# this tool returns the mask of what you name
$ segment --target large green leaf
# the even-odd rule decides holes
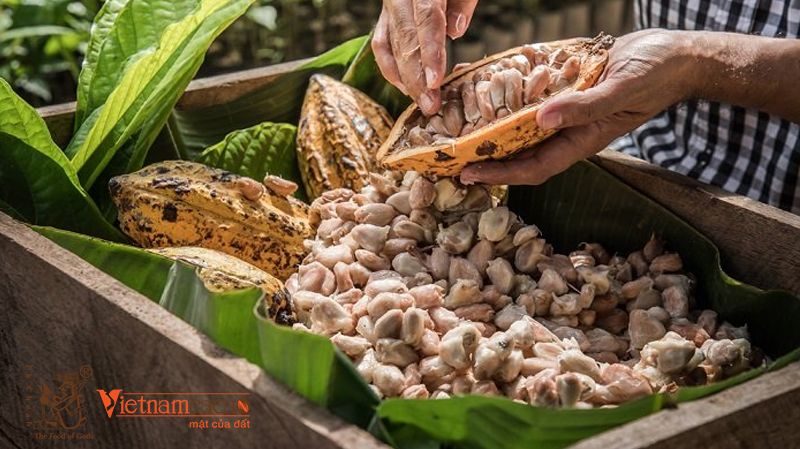
[[[69,161],[51,139],[47,127],[34,109],[17,96],[5,80],[0,79],[0,208],[33,224],[50,225],[120,241],[126,240],[114,227],[103,219],[93,201],[81,187],[76,174]]]
[[[309,77],[315,73],[323,73],[339,78],[367,40],[365,36],[350,40],[313,59],[296,70],[281,76],[275,80],[241,97],[221,104],[189,110],[175,110],[177,124],[187,149],[191,152],[200,152],[205,148],[220,141],[228,134],[236,130],[256,125],[263,122],[290,123],[297,123]]]
[[[135,62],[144,50],[156,45],[167,27],[185,17],[197,6],[198,0],[109,0],[101,8],[94,20],[93,29],[87,48],[86,55],[79,78],[75,119],[76,131],[91,112],[104,104],[124,74],[126,64]]]
[[[371,33],[363,44],[358,53],[342,78],[342,81],[360,90],[385,107],[392,117],[397,118],[408,106],[411,102],[410,98],[383,78],[377,65],[371,45]]]
[[[191,266],[132,246],[117,244],[83,235],[47,227],[33,227],[36,231],[77,255],[121,282],[152,300],[205,333],[220,346],[255,363],[260,363],[261,359],[256,318],[252,310],[264,295],[260,289],[253,289],[223,292],[210,292]]]
[[[134,290],[153,300],[158,300],[166,285],[170,268],[174,262],[169,258],[132,246],[110,242],[100,239],[50,227],[33,226],[33,229],[56,243],[72,252]]]
[[[159,299],[159,304],[210,337],[217,344],[254,363],[261,364],[261,351],[259,347],[257,324],[253,311],[258,302],[263,298],[263,292],[257,288],[220,293],[210,292],[199,279],[194,269],[182,263],[176,263],[170,268],[168,281]]]
[[[161,32],[156,43],[133,54],[123,67],[113,64],[121,72],[102,104],[89,111],[66,150],[78,172],[82,184],[88,188],[98,179],[121,147],[133,139],[132,147],[125,159],[114,164],[117,172],[127,172],[139,168],[145,159],[146,153],[167,119],[173,106],[200,66],[205,52],[215,37],[246,10],[253,0],[196,0],[196,8],[166,26],[153,32]],[[114,34],[114,24],[104,40],[116,38],[123,39],[130,37]],[[128,17],[124,8],[116,17],[115,23]],[[131,18],[137,26],[149,16]],[[101,46],[99,60],[102,60],[103,49],[114,47],[107,43]],[[89,81],[102,79],[98,71]],[[99,64],[92,69],[99,70]]]
[[[76,108],[73,128],[77,131],[86,118],[88,111],[93,110],[89,105],[92,91],[89,87],[93,84],[98,63],[101,57],[103,49],[107,41],[118,42],[108,39],[117,17],[122,9],[127,6],[129,0],[108,0],[102,6],[93,20],[93,27],[86,50],[81,70],[79,74],[76,96]],[[100,93],[104,91],[100,85],[103,81],[99,81],[96,86],[98,97],[107,98],[108,92]],[[121,71],[117,70],[115,76],[119,76]]]
[[[86,57],[79,78],[75,123],[77,133],[89,114],[104,104],[125,73],[126,66],[133,63],[150,48],[157,45],[166,27],[189,14],[198,4],[197,0],[110,0],[103,5],[94,20],[93,31],[87,47]],[[149,148],[156,145],[161,152],[173,153],[167,158],[174,158],[177,151],[173,140],[157,141],[153,134],[138,132],[116,152],[90,192],[98,202],[107,219],[113,219],[115,210],[106,187],[108,181],[112,176],[137,170],[143,165],[142,158],[150,159]],[[150,118],[142,129],[159,128],[169,114],[169,108],[164,108],[161,112]],[[163,126],[160,136],[170,135],[168,128]],[[177,84],[187,84],[182,79]]]
[[[285,179],[293,181],[300,186],[295,196],[303,201],[307,199],[300,174],[295,151],[296,146],[295,141],[297,129],[294,125],[266,122],[255,126],[230,133],[220,142],[208,148],[194,159],[199,162],[258,180],[263,179],[267,173],[280,176]]]

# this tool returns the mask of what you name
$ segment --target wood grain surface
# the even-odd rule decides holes
[[[770,373],[706,398],[682,404],[674,409],[665,410],[573,445],[569,449],[687,449],[691,448],[714,449],[743,449],[747,448],[770,449],[796,448],[800,447],[800,394],[800,362],[796,362],[780,370]]]
[[[292,393],[265,375],[261,369],[222,350],[193,328],[159,306],[21,224],[0,212],[0,391],[0,447],[34,448],[43,447],[173,448],[192,447],[336,448],[340,447],[379,448],[385,446],[363,431],[346,423]],[[108,418],[95,389],[116,389],[146,392],[231,392],[248,394],[250,429],[188,429],[187,418]],[[30,413],[37,417],[40,409],[41,385],[52,384],[60,373],[77,373],[89,366],[92,374],[80,390],[85,421],[79,432],[92,435],[92,440],[41,441],[34,438],[37,430],[26,424]],[[66,435],[74,432],[51,430]]]

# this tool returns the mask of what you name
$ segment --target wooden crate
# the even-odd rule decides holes
[[[373,437],[299,397],[265,375],[258,367],[225,352],[197,331],[156,304],[0,212],[0,419],[0,444],[13,447],[217,447],[387,447]],[[620,154],[605,152],[591,159],[599,165],[669,209],[711,238],[721,250],[724,269],[736,278],[763,288],[782,288],[800,295],[800,217],[696,182],[685,177]],[[666,410],[579,443],[574,448],[800,447],[800,432],[795,424],[800,418],[800,362],[784,368],[718,394],[680,406],[677,410]],[[149,391],[237,392],[249,395],[251,429],[235,431],[190,430],[173,420],[108,420],[94,389],[122,388]],[[61,373],[78,372],[84,365],[92,368],[84,389],[85,428],[94,439],[63,442],[41,442],[24,420],[39,381]],[[182,109],[198,108],[240,97],[303,63],[300,61],[194,81],[177,105]],[[58,144],[63,145],[71,135],[74,103],[40,109]]]

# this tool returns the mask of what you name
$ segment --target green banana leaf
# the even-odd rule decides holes
[[[220,142],[208,148],[196,157],[196,161],[258,180],[262,179],[269,173],[297,183],[299,187],[295,195],[299,199],[307,202],[307,197],[300,174],[295,153],[296,146],[295,141],[297,129],[294,125],[279,123],[266,122],[255,126],[230,133]]]
[[[305,397],[353,423],[365,427],[370,426],[398,447],[431,447],[432,442],[470,448],[529,447],[559,448],[681,402],[709,395],[800,359],[800,333],[791,322],[800,318],[800,301],[787,293],[775,291],[765,292],[731,281],[719,267],[717,250],[710,242],[673,215],[593,164],[582,162],[542,186],[512,190],[510,205],[529,222],[536,223],[561,251],[570,249],[581,240],[607,242],[608,249],[626,251],[641,247],[653,228],[668,238],[679,237],[687,241],[682,244],[670,244],[671,248],[682,252],[686,265],[692,269],[709,260],[715,261],[708,276],[698,276],[698,295],[725,318],[737,323],[736,316],[746,316],[754,343],[779,360],[766,367],[758,368],[710,386],[684,388],[673,394],[654,395],[611,409],[587,410],[553,410],[531,407],[501,398],[463,397],[432,401],[391,399],[379,403],[370,389],[358,376],[350,362],[323,337],[278,326],[252,312],[257,300],[234,302],[228,312],[218,309],[202,295],[185,286],[172,291],[184,293],[181,301],[161,301],[163,305],[185,320],[195,325],[223,346],[240,355],[253,351],[252,342],[257,339],[261,365],[267,372]],[[136,270],[117,253],[103,254],[104,248],[93,248],[101,257],[81,247],[85,240],[98,240],[50,229],[49,237],[136,289],[142,289],[138,272],[176,271],[161,264],[149,266],[147,261],[136,262]],[[724,298],[720,302],[713,292],[719,279],[723,281]],[[128,252],[143,252],[137,248],[103,243]],[[149,297],[164,297],[156,287]],[[225,328],[224,323],[238,322],[238,327]],[[64,234],[81,243],[65,242]],[[773,322],[772,326],[761,326],[762,320]]]
[[[191,12],[170,20],[165,18],[152,33],[159,33],[156,43],[141,49],[125,61],[124,67],[120,68],[119,61],[108,64],[121,72],[114,82],[114,86],[102,103],[88,114],[65,151],[70,158],[85,188],[91,187],[123,146],[131,144],[123,153],[125,161],[117,161],[114,165],[117,170],[106,174],[105,179],[115,174],[130,172],[141,167],[147,151],[165,123],[175,103],[197,71],[210,44],[228,25],[245,12],[254,0],[197,0]],[[125,8],[119,12],[105,39],[129,40],[140,25],[149,30],[142,22],[151,16],[131,17]],[[94,80],[103,80],[102,63],[89,68],[95,71],[94,77],[85,76],[89,85],[80,90],[91,89]],[[100,45],[98,60],[102,61],[103,51],[107,48],[114,48],[111,40]],[[124,27],[127,19],[133,21],[133,27]],[[114,32],[118,21],[120,28],[119,33]],[[127,29],[128,35],[120,34]]]
[[[800,299],[782,291],[763,291],[733,280],[721,270],[718,250],[710,241],[679,218],[590,162],[581,162],[541,186],[511,188],[509,206],[527,222],[536,224],[559,253],[568,253],[582,241],[600,242],[609,250],[625,253],[640,249],[653,231],[664,236],[670,249],[680,253],[687,270],[697,275],[697,295],[700,305],[714,309],[721,317],[738,325],[747,323],[753,343],[778,360],[769,366],[751,370],[716,384],[680,389],[676,394],[657,394],[611,409],[583,410],[552,410],[530,407],[500,398],[466,397],[433,401],[385,400],[377,410],[387,431],[399,446],[415,447],[421,434],[431,439],[458,447],[483,448],[559,448],[678,403],[709,395],[800,359],[800,328],[796,324],[800,319]]]
[[[170,268],[168,280],[159,299],[159,304],[210,337],[218,345],[258,365],[262,362],[253,310],[265,294],[258,288],[230,291],[222,293],[210,292],[198,278],[195,269],[182,263],[176,263]]]
[[[16,217],[33,224],[56,226],[117,241],[126,241],[125,237],[103,218],[95,204],[81,186],[75,171],[69,161],[52,140],[45,124],[36,111],[15,94],[7,82],[0,78],[0,208]]]
[[[396,119],[410,104],[412,100],[378,74],[380,73],[371,46],[372,33],[367,38],[342,78],[343,82],[365,93],[377,102],[385,107],[391,116]]]
[[[220,141],[228,134],[236,130],[257,125],[262,122],[297,123],[309,77],[315,73],[324,73],[337,78],[341,76],[367,40],[366,35],[348,41],[313,59],[296,70],[281,76],[277,79],[241,97],[225,103],[191,110],[175,110],[176,123],[189,154],[200,152],[205,148]]]
[[[263,292],[257,288],[224,292],[210,292],[197,274],[196,269],[190,265],[133,246],[118,244],[79,234],[48,227],[33,226],[34,230],[67,249],[121,282],[157,303],[206,334],[222,347],[257,364],[261,363],[261,352],[258,341],[257,321],[253,312],[254,307],[263,298]]]

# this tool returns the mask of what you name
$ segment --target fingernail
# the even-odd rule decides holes
[[[563,119],[562,115],[556,112],[543,113],[539,119],[539,125],[542,129],[547,130],[554,129],[560,127],[563,123]]]
[[[418,101],[420,109],[425,113],[428,113],[432,111],[434,104],[433,100],[428,93],[423,93],[420,97]]]
[[[463,34],[466,30],[466,16],[463,14],[459,13],[456,19],[455,29],[459,36]]]
[[[437,87],[436,84],[436,73],[430,67],[426,67],[425,70],[426,83],[428,88],[433,89]]]

